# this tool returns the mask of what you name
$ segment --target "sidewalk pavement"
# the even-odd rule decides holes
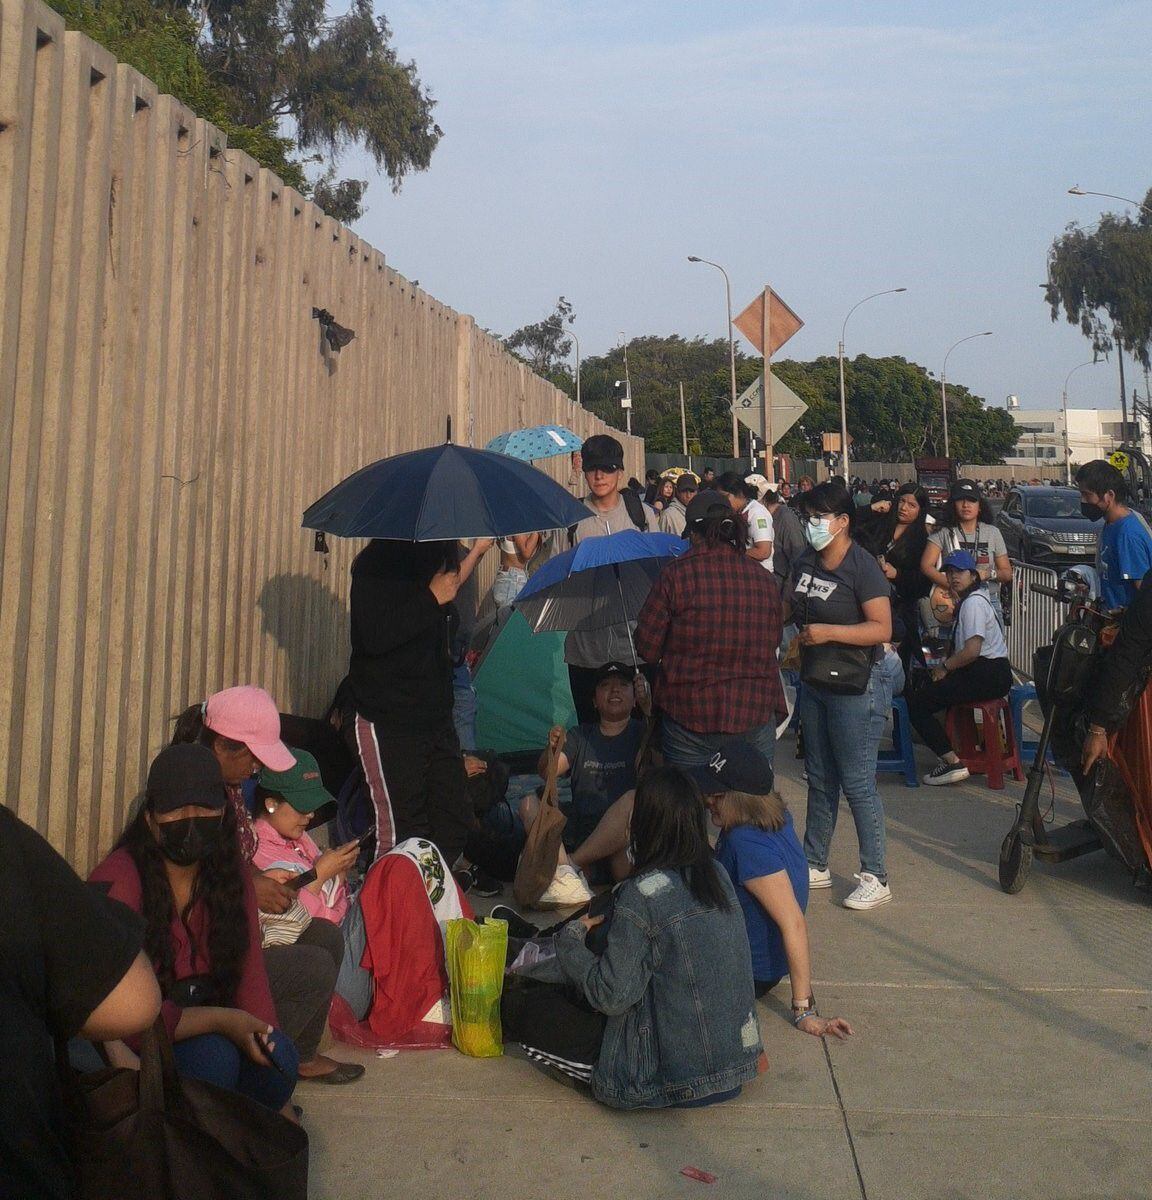
[[[847,1017],[857,1033],[849,1042],[821,1041],[794,1031],[787,1020],[788,991],[761,1004],[761,1026],[771,1070],[729,1104],[697,1111],[614,1113],[549,1080],[522,1059],[471,1060],[451,1051],[410,1052],[389,1060],[370,1059],[365,1080],[339,1089],[302,1084],[297,1093],[312,1140],[312,1195],[319,1200],[374,1200],[387,1195],[544,1200],[661,1200],[676,1196],[768,1200],[950,1200],[968,1199],[1127,1200],[1152,1196],[1146,1127],[1152,1090],[1152,903],[1132,889],[1121,866],[1100,852],[1057,866],[1038,864],[1021,894],[1007,897],[997,884],[996,859],[1024,785],[1010,781],[998,794],[976,779],[958,787],[908,789],[887,774],[880,780],[886,808],[892,903],[867,913],[852,913],[839,903],[852,887],[856,844],[848,807],[843,804],[832,857],[833,889],[813,893],[809,911],[815,990],[822,1013]],[[802,827],[806,795],[790,735],[778,747],[779,786]],[[1057,822],[1083,815],[1069,780],[1059,776],[1054,790]],[[685,1165],[717,1176],[713,1186],[680,1175]],[[369,1059],[341,1046],[340,1057]]]

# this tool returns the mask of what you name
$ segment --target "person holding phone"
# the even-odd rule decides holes
[[[233,808],[229,803],[219,762],[208,746],[186,743],[166,747],[150,765],[143,803],[110,854],[91,872],[91,882],[108,885],[108,894],[144,917],[144,947],[160,983],[161,1011],[180,1072],[244,1094],[290,1116],[289,1102],[296,1083],[298,1058],[294,1043],[280,1030],[265,969],[252,873],[242,861]],[[124,1044],[117,1043],[111,1052],[115,1061],[124,1061]],[[127,1049],[135,1051],[139,1042],[129,1041]]]
[[[257,812],[253,827],[256,838],[254,866],[295,890],[298,906],[289,911],[295,922],[277,930],[274,940],[268,937],[279,917],[261,917],[265,927],[265,954],[271,976],[292,972],[302,948],[313,948],[327,984],[323,993],[313,995],[297,1043],[301,1058],[300,1079],[333,1084],[350,1083],[364,1075],[363,1065],[336,1061],[318,1052],[332,998],[345,965],[358,966],[362,947],[349,946],[349,938],[362,924],[347,883],[347,872],[356,864],[362,838],[322,852],[307,830],[316,811],[333,800],[324,785],[314,756],[294,748],[295,765],[283,771],[261,770],[256,787]],[[336,926],[344,936],[344,955],[333,971],[328,950],[330,935],[316,936],[327,926]]]

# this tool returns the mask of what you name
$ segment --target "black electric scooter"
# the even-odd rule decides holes
[[[1011,895],[1021,891],[1028,877],[1035,857],[1045,862],[1063,862],[1105,847],[1106,839],[1090,817],[1074,821],[1057,828],[1048,829],[1040,812],[1040,798],[1047,769],[1048,752],[1061,711],[1081,697],[1100,644],[1100,633],[1110,618],[1087,603],[1074,583],[1063,581],[1059,590],[1033,583],[1030,590],[1072,606],[1068,617],[1057,631],[1047,652],[1047,670],[1042,676],[1037,672],[1038,691],[1045,693],[1045,719],[1035,757],[1028,772],[1025,792],[1014,824],[1001,845],[998,870],[1000,887]]]

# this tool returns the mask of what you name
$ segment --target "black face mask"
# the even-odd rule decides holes
[[[189,866],[202,860],[209,855],[218,843],[222,827],[222,817],[215,816],[185,818],[156,825],[156,837],[162,854],[176,865]]]
[[[1095,503],[1081,502],[1080,507],[1080,511],[1085,518],[1091,521],[1103,519],[1105,515],[1104,509]]]

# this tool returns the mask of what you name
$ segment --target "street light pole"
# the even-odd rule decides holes
[[[581,405],[581,355],[580,342],[578,336],[569,328],[568,335],[574,342],[576,355],[575,376],[575,402],[578,407]]]
[[[736,386],[735,345],[732,320],[732,307],[730,282],[727,272],[720,264],[694,256],[688,256],[688,261],[712,266],[720,271],[725,280],[726,298],[727,326],[729,345],[730,373],[730,393],[732,413],[732,458],[739,458],[739,429],[736,411],[737,392]]]
[[[1097,365],[1099,360],[1093,359],[1080,364],[1070,370],[1065,379],[1062,391],[1063,445],[1065,465],[1066,484],[1070,486],[1072,482],[1068,428],[1068,415],[1067,394],[1068,384],[1071,377],[1075,372],[1085,367]]]
[[[1142,202],[1112,194],[1095,192],[1082,189],[1077,185],[1068,189],[1069,194],[1080,196],[1093,196],[1114,199],[1133,206],[1152,216],[1152,207]]]
[[[625,395],[626,433],[631,437],[632,429],[632,397],[628,359],[627,344],[624,331],[619,331],[622,345],[625,379]]]
[[[838,347],[839,387],[840,409],[842,474],[846,484],[849,478],[849,460],[844,367],[844,351],[846,328],[848,320],[858,307],[870,300],[885,295],[905,292],[907,288],[899,287],[872,294],[859,301],[849,311],[843,322],[841,337]]]
[[[954,349],[965,342],[978,337],[991,336],[993,331],[983,331],[960,339],[949,348],[945,356],[941,374],[941,396],[943,416],[944,458],[950,458],[950,447],[948,421],[946,387],[946,371],[948,358]]]

